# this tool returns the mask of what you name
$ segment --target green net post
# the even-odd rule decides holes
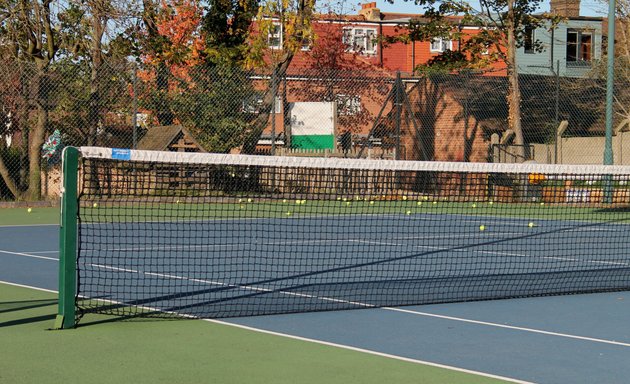
[[[75,328],[76,266],[77,258],[77,231],[78,201],[77,197],[78,185],[78,164],[79,152],[77,148],[67,146],[63,153],[63,180],[61,200],[60,251],[58,312],[55,323],[55,329]]]

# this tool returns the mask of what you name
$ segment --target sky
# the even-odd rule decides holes
[[[411,13],[415,14],[422,13],[422,9],[412,1],[394,0],[394,4],[391,4],[385,0],[376,0],[377,6],[382,12]],[[607,15],[607,4],[599,0],[582,0],[580,14],[582,16],[595,16],[602,17]],[[543,0],[542,7],[539,12],[549,11],[549,1]],[[365,0],[360,3],[366,3],[375,0]],[[475,1],[471,0],[471,4],[475,7]],[[355,10],[360,8],[359,4]]]

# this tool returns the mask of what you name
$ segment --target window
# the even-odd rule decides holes
[[[343,42],[346,46],[348,51],[366,54],[374,54],[376,51],[376,40],[377,36],[376,29],[364,28],[344,28],[343,33]]]
[[[360,96],[340,94],[337,94],[336,97],[337,108],[337,112],[338,116],[349,116],[356,115],[361,113],[361,101]]]
[[[282,24],[277,24],[272,24],[268,33],[268,44],[269,48],[274,49],[281,49],[283,41],[282,40],[283,31]]]
[[[590,66],[592,60],[593,44],[593,34],[591,31],[573,30],[567,30],[567,51],[566,60],[568,66]]]
[[[524,53],[528,54],[532,54],[536,53],[535,41],[536,41],[535,33],[535,29],[531,27],[526,27],[524,31],[523,38]]]
[[[433,52],[443,52],[447,50],[452,50],[452,41],[448,40],[444,40],[443,38],[434,38],[431,42],[430,51]]]

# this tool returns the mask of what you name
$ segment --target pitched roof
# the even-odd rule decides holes
[[[204,148],[197,142],[187,129],[180,125],[171,125],[169,126],[157,126],[149,127],[146,133],[138,143],[137,148],[144,150],[159,150],[164,151],[169,150],[169,146],[175,141],[178,140],[180,135],[184,136],[187,140],[191,142],[202,152],[206,152]]]

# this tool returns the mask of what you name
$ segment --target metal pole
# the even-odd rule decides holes
[[[608,20],[607,61],[607,77],[606,100],[606,130],[604,156],[604,165],[613,165],[612,137],[613,125],[613,104],[614,82],[614,73],[615,31],[615,22],[616,0],[609,0]],[[612,181],[607,179],[604,186],[604,203],[612,203]]]
[[[558,164],[558,139],[559,117],[559,100],[560,88],[559,84],[560,78],[559,74],[560,68],[560,62],[561,61],[557,60],[556,67],[555,80],[556,84],[555,95],[555,111],[554,134],[554,164]]]
[[[400,75],[400,71],[398,71],[396,76],[396,87],[395,85],[396,93],[395,97],[396,115],[396,154],[395,159],[400,161],[401,141],[401,122],[402,104],[401,99],[402,97],[403,87]]]
[[[133,93],[132,104],[132,149],[137,149],[137,112],[138,114],[137,107],[137,76],[136,72],[137,70],[135,61],[132,68],[132,89]]]

